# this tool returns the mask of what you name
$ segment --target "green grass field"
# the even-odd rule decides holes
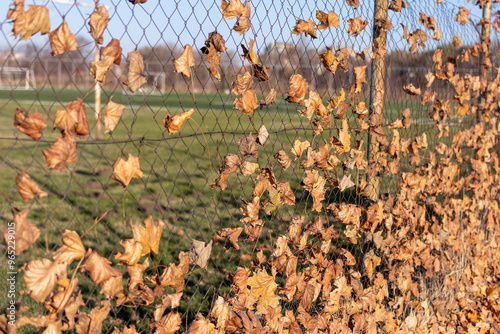
[[[267,219],[263,234],[271,238],[276,232],[286,230],[288,219],[299,214],[308,214],[312,201],[300,186],[304,171],[296,161],[287,171],[283,170],[272,156],[282,149],[289,153],[295,139],[308,140],[315,146],[324,144],[331,135],[336,135],[341,122],[335,119],[332,128],[315,137],[308,120],[299,114],[296,106],[279,99],[274,106],[257,109],[251,118],[234,110],[231,100],[235,96],[215,94],[197,94],[195,103],[190,93],[148,96],[137,94],[132,96],[119,92],[113,92],[113,101],[127,105],[122,118],[113,134],[102,134],[102,139],[95,139],[95,125],[92,94],[85,99],[92,136],[77,139],[78,160],[61,173],[46,168],[41,150],[48,149],[60,134],[51,129],[56,110],[85,93],[67,90],[58,93],[48,89],[28,91],[0,91],[0,118],[1,192],[0,205],[2,225],[13,219],[10,210],[12,205],[30,209],[29,218],[42,232],[34,248],[26,251],[16,259],[19,265],[33,258],[50,256],[61,244],[60,238],[65,229],[76,230],[80,235],[88,231],[83,239],[84,245],[111,259],[113,254],[122,250],[118,241],[132,237],[130,223],[138,224],[151,215],[166,222],[161,245],[161,255],[156,259],[161,266],[176,260],[179,251],[188,251],[191,239],[209,241],[218,229],[239,226],[241,199],[250,199],[253,188],[252,178],[236,174],[231,175],[226,191],[210,188],[227,153],[238,153],[238,141],[264,124],[270,133],[267,143],[259,149],[259,159],[248,159],[264,168],[274,162],[276,178],[282,182],[289,181],[297,199],[296,207],[283,206],[276,213],[272,224]],[[180,310],[192,318],[200,310],[206,311],[215,292],[227,291],[230,285],[226,273],[234,271],[237,265],[249,265],[249,259],[242,259],[237,251],[224,252],[223,247],[219,246],[213,250],[214,260],[210,262],[207,271],[198,271],[189,276]],[[41,140],[37,142],[16,130],[12,124],[15,108],[24,108],[41,112],[49,121]],[[126,189],[111,178],[114,163],[119,156],[127,158],[129,153],[139,157],[143,178],[133,179]],[[50,195],[24,204],[15,186],[16,170],[24,170]],[[193,121],[186,122],[178,134],[168,135],[161,121],[168,112],[175,114],[194,107]],[[408,103],[403,107],[400,103],[388,102],[385,107],[387,121],[397,118],[405,107],[423,109],[417,102]],[[360,202],[352,189],[342,193],[333,188],[327,192],[328,201]],[[430,142],[437,131],[428,118],[414,119],[420,133],[426,132]],[[83,278],[81,284],[84,293],[90,294],[94,287],[90,280]],[[397,187],[398,176],[387,178],[386,187]],[[414,136],[414,129],[400,131],[403,137]],[[106,216],[91,230],[94,220],[106,212]],[[366,133],[356,137],[353,131],[351,140],[366,140]],[[349,127],[355,128],[354,116],[350,113]],[[344,172],[340,166],[336,172],[340,179]],[[106,104],[108,92],[103,93],[102,104]],[[28,297],[23,297],[23,302],[33,306]],[[42,309],[44,305],[35,305],[33,311]],[[0,292],[7,288],[2,279]],[[4,307],[6,301],[1,300],[0,308]],[[0,276],[5,274],[2,266]]]

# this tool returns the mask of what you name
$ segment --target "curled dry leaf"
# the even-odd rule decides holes
[[[43,35],[49,33],[50,29],[50,25],[48,9],[44,6],[40,6],[30,5],[28,11],[24,12],[24,1],[14,1],[14,8],[9,10],[7,14],[7,19],[13,21],[13,29],[12,31],[15,37],[20,36],[21,40],[29,40],[31,36],[39,32]]]
[[[302,153],[308,148],[310,147],[310,143],[307,140],[303,142],[300,141],[300,138],[298,138],[294,141],[294,145],[292,149],[291,148],[291,153],[295,155],[295,159],[293,160],[296,160],[301,157]]]
[[[258,157],[258,148],[256,144],[256,139],[250,134],[245,138],[240,138],[238,142],[239,149],[240,153],[244,156],[252,156],[256,158]]]
[[[137,241],[134,239],[126,239],[125,241],[120,241],[120,245],[124,248],[124,253],[119,252],[115,255],[115,259],[117,259],[121,264],[125,264],[131,266],[136,265],[140,259],[142,255],[142,246],[141,242]]]
[[[16,129],[27,135],[35,140],[39,140],[42,135],[42,131],[47,125],[45,118],[41,114],[36,111],[34,114],[29,110],[21,109],[16,108],[15,112],[14,125]]]
[[[272,87],[270,91],[264,99],[260,101],[260,106],[261,108],[264,106],[268,106],[272,105],[276,101],[277,93]]]
[[[45,258],[31,261],[26,266],[23,278],[27,294],[33,299],[38,302],[43,302],[54,288],[56,284],[61,278],[65,278],[67,275],[67,263],[63,263],[53,262],[48,259]]]
[[[227,48],[225,45],[225,41],[223,37],[216,31],[209,33],[208,37],[205,41],[205,46],[201,50],[204,54],[208,54],[208,49],[206,49],[212,45],[213,45],[216,51],[221,53],[225,51]]]
[[[221,80],[221,76],[217,68],[219,65],[221,58],[220,54],[218,54],[216,49],[214,45],[210,44],[209,48],[205,48],[207,51],[207,55],[204,61],[208,61],[210,65],[209,70],[212,75],[220,82]]]
[[[395,12],[400,12],[402,8],[406,8],[407,6],[407,5],[404,0],[390,0],[389,7],[389,9]]]
[[[432,39],[437,40],[435,41],[439,41],[441,38],[441,33],[439,29],[437,27],[434,31],[434,33],[432,37]]]
[[[113,38],[108,44],[106,47],[101,48],[101,54],[105,57],[113,57],[114,61],[113,60],[114,64],[119,65],[121,64],[122,53],[122,49],[120,45],[120,41],[117,39]]]
[[[189,109],[188,111],[172,116],[169,114],[171,113],[167,114],[163,120],[163,124],[170,134],[174,134],[180,131],[180,129],[184,122],[191,117],[194,112],[194,109]]]
[[[21,196],[24,201],[27,202],[32,201],[37,195],[41,198],[45,197],[49,194],[41,190],[41,189],[35,181],[31,179],[31,178],[27,173],[18,171],[18,173],[16,177],[16,181],[17,189]]]
[[[348,22],[348,33],[353,36],[358,36],[368,24],[368,20],[361,20],[360,16],[359,16],[354,19],[349,19]]]
[[[131,3],[135,5],[136,4],[140,4],[145,3],[148,1],[146,0],[127,0]],[[126,333],[129,334],[133,334],[131,333]]]
[[[409,128],[412,122],[411,117],[411,113],[409,107],[402,112],[403,119],[402,123],[404,128],[407,129]]]
[[[84,313],[80,313],[78,317],[78,322],[76,326],[76,330],[77,334],[96,334],[102,332],[102,325],[103,321],[107,318],[110,311],[111,305],[109,300],[102,300],[101,303],[102,307],[98,308],[96,307],[92,309],[89,315]]]
[[[33,244],[34,244],[40,235],[40,230],[34,225],[28,221],[27,216],[30,210],[26,209],[17,210],[13,207],[12,212],[14,217],[15,229],[15,255],[19,255],[23,251],[29,248]],[[12,241],[9,237],[9,230],[5,227],[0,227],[0,231],[3,235],[7,245],[9,244],[9,240]]]
[[[297,103],[304,100],[306,94],[309,88],[309,86],[305,78],[304,78],[299,74],[295,74],[290,77],[289,81],[290,85],[286,93],[287,95],[286,101],[293,103]]]
[[[103,33],[109,21],[109,17],[108,12],[104,6],[97,6],[93,12],[90,16],[89,24],[90,26],[91,34],[95,41],[99,44],[103,44]]]
[[[129,153],[128,160],[129,161],[125,161],[120,155],[117,160],[113,166],[113,173],[111,177],[115,180],[119,182],[123,187],[127,187],[130,182],[132,178],[142,178],[143,174],[140,168],[139,161],[138,157],[134,157],[133,155]]]
[[[257,142],[259,145],[263,146],[266,142],[269,136],[269,133],[264,125],[264,123],[259,129],[258,133]]]
[[[110,56],[105,56],[104,58],[98,61],[92,61],[91,64],[90,73],[94,78],[97,81],[102,83],[106,81],[106,76],[109,71],[111,68],[115,60],[114,57]]]
[[[127,268],[127,273],[129,274],[130,278],[128,282],[128,289],[129,291],[133,291],[135,287],[139,284],[143,284],[144,283],[143,279],[143,275],[145,271],[149,266],[149,258],[145,258],[147,259],[142,264],[128,265]]]
[[[321,212],[323,207],[321,202],[324,200],[326,179],[319,175],[317,170],[306,170],[306,177],[301,181],[301,186],[308,191],[311,195],[313,199],[313,204],[312,211],[316,210],[317,212]]]
[[[355,85],[355,91],[354,93],[356,94],[361,92],[363,84],[367,83],[366,78],[366,66],[367,65],[363,66],[354,67],[355,73],[356,82]]]
[[[221,4],[219,7],[221,10],[223,14],[224,18],[224,20],[233,19],[237,17],[242,14],[243,14],[244,10],[244,6],[242,4],[240,0],[231,0],[228,2],[224,0],[221,0]]]
[[[134,237],[134,240],[139,241],[142,245],[142,252],[141,256],[147,255],[151,250],[154,254],[158,254],[159,250],[159,245],[164,225],[164,222],[159,219],[156,225],[150,215],[144,222],[145,227],[138,225],[132,225],[132,229]]]
[[[189,78],[191,77],[191,69],[195,64],[195,62],[192,51],[192,47],[188,44],[184,46],[184,50],[178,59],[174,60],[173,61],[174,66],[177,73],[182,73],[184,77]]]
[[[251,27],[251,23],[250,19],[251,13],[250,1],[247,1],[243,7],[243,11],[239,17],[237,21],[237,22],[233,28],[233,30],[239,33],[240,35],[247,32]]]
[[[388,123],[388,127],[392,129],[394,129],[403,128],[403,124],[401,119],[396,119],[395,121]]]
[[[355,8],[357,10],[359,6],[359,0],[346,0],[347,5],[351,6]]]
[[[217,231],[215,237],[215,238],[220,239],[227,239],[233,247],[237,250],[241,249],[240,248],[238,244],[238,239],[240,235],[243,230],[243,227],[239,227],[237,228],[225,228],[221,231]]]
[[[236,99],[232,101],[234,105],[235,109],[241,110],[240,111],[244,114],[245,114],[249,115],[253,113],[253,111],[259,107],[258,100],[256,95],[255,90],[251,89],[244,92],[243,91],[242,97],[236,98]]]
[[[283,170],[285,170],[290,166],[292,161],[291,159],[285,151],[281,150],[276,154],[275,153],[274,158],[277,159],[280,164],[283,168]]]
[[[235,80],[232,84],[232,88],[231,92],[234,94],[239,95],[243,94],[245,91],[250,90],[253,88],[253,78],[250,72],[247,71],[246,73],[240,74],[237,75]]]
[[[453,37],[452,40],[452,45],[456,48],[458,48],[462,46],[462,41],[460,37],[460,36],[456,35],[458,36]]]
[[[105,133],[112,132],[113,132],[117,125],[122,115],[125,108],[125,106],[120,104],[115,103],[110,99],[106,108],[105,112],[104,121],[105,129]]]
[[[217,333],[216,328],[215,330],[215,325],[206,319],[204,318],[202,314],[198,313],[196,316],[196,318],[193,322],[188,333],[189,334],[213,334]]]
[[[339,21],[338,16],[335,12],[331,11],[327,14],[322,11],[318,10],[316,12],[316,17],[320,22],[321,23],[317,25],[317,28],[322,30],[326,29],[330,27],[336,27],[339,25]]]
[[[81,98],[75,101],[71,102],[64,107],[67,109],[61,110],[57,110],[54,120],[54,124],[53,127],[58,129],[62,131],[64,130],[73,132],[80,136],[85,136],[89,134],[89,125],[88,120],[86,114],[86,109]]]
[[[99,285],[103,284],[114,277],[121,277],[122,275],[120,271],[116,269],[111,266],[111,262],[107,259],[101,256],[96,252],[90,249],[88,249],[84,260],[81,265],[82,271],[86,271],[89,275],[95,284]]]
[[[164,334],[172,334],[176,332],[180,329],[180,325],[182,324],[182,320],[179,313],[170,312],[166,315],[162,317],[159,321],[155,322],[151,325],[155,333]]]
[[[314,22],[310,18],[306,21],[299,19],[297,23],[292,32],[296,35],[301,35],[299,34],[304,33],[306,37],[310,35],[313,39],[317,39],[317,37],[315,29],[316,27]]]
[[[251,277],[247,281],[250,288],[250,295],[251,295],[257,298],[257,307],[256,314],[268,314],[270,310],[278,307],[279,305],[280,297],[275,294],[275,292],[278,286],[275,281],[275,277],[268,275],[265,269],[260,269]]]
[[[412,95],[421,95],[421,91],[419,87],[418,89],[413,86],[411,83],[406,86],[403,86],[403,89],[407,94]]]
[[[47,168],[53,169],[57,171],[61,171],[65,169],[68,163],[71,163],[77,160],[76,151],[76,141],[70,133],[63,131],[63,137],[56,140],[56,141],[49,150],[42,150]]]
[[[66,51],[72,51],[77,49],[78,45],[75,35],[71,33],[71,32],[63,16],[63,23],[54,31],[49,34],[49,39],[51,46],[52,51],[52,55],[55,56],[63,53]]]
[[[203,269],[207,270],[207,263],[210,258],[211,253],[213,244],[212,240],[207,244],[204,242],[193,239],[191,243],[191,249],[189,253],[190,262],[197,265]]]
[[[140,89],[147,81],[145,77],[141,74],[144,72],[144,64],[142,55],[140,54],[138,50],[136,50],[127,54],[127,62],[129,63],[127,79],[124,83],[130,90],[133,93]]]
[[[467,24],[469,20],[469,16],[470,12],[464,7],[459,7],[458,13],[457,14],[455,18],[455,21],[459,22],[462,26],[463,25]]]
[[[68,230],[65,230],[62,240],[63,241],[63,245],[53,256],[54,261],[59,262],[64,262],[70,264],[75,260],[82,259],[85,255],[85,249],[79,236],[77,232]]]

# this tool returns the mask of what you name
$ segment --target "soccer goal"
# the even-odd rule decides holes
[[[16,67],[0,67],[0,89],[32,89],[31,80],[34,79],[32,71],[30,68]]]

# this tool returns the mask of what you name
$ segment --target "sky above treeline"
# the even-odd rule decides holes
[[[220,0],[148,0],[147,3],[134,5],[125,0],[101,0],[99,4],[109,6],[110,21],[104,35],[104,46],[113,38],[119,39],[125,55],[137,48],[170,45],[181,49],[187,43],[198,49],[202,47],[209,32],[216,30],[225,38],[227,47],[234,51],[242,44],[248,45],[249,39],[255,39],[255,51],[262,51],[268,45],[274,42],[292,44],[302,44],[308,48],[324,49],[325,46],[348,46],[359,52],[371,44],[370,37],[372,32],[373,0],[360,0],[360,6],[357,10],[347,5],[344,0],[330,1],[284,0],[280,1],[258,0],[251,0],[252,12],[251,20],[252,28],[246,33],[241,35],[231,30],[237,20],[224,20],[219,8]],[[410,48],[402,36],[403,29],[401,24],[408,26],[408,32],[425,28],[418,23],[419,13],[434,15],[443,36],[442,41],[436,42],[429,38],[428,47],[435,48],[441,43],[451,42],[453,35],[460,35],[464,44],[476,42],[480,39],[473,24],[461,26],[453,20],[460,5],[470,10],[472,23],[478,21],[482,14],[481,10],[470,1],[464,0],[444,1],[443,5],[435,5],[435,0],[406,0],[409,6],[400,13],[388,12],[394,26],[387,44],[389,50]],[[89,31],[88,20],[93,8],[70,4],[56,3],[46,0],[26,0],[24,5],[45,5],[49,11],[52,30],[56,29],[62,21],[64,15],[71,31],[78,37],[92,41]],[[12,24],[5,19],[12,0],[1,0],[0,5],[0,12],[3,18],[0,25],[0,44],[3,51],[21,49],[28,43],[38,49],[49,47],[48,35],[35,34],[30,41],[18,41],[11,35]],[[292,31],[297,19],[312,19],[316,21],[316,10],[333,11],[339,16],[340,26],[318,32],[318,39],[313,40],[309,37],[292,35]],[[356,39],[347,33],[348,19],[358,17],[368,20],[369,24]],[[82,3],[93,4],[92,0],[78,0]]]

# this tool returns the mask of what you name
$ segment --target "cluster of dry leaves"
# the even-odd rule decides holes
[[[489,52],[489,41],[483,41],[443,63],[441,49],[434,52],[434,70],[427,74],[426,92],[410,84],[403,88],[406,93],[422,97],[422,104],[433,103],[429,117],[437,122],[438,137],[450,137],[449,120],[479,113],[482,123],[454,133],[450,145],[441,143],[429,148],[426,134],[404,139],[398,131],[412,126],[411,110],[403,110],[401,119],[384,124],[382,114],[372,113],[365,123],[369,107],[359,96],[366,81],[366,66],[354,66],[355,81],[347,93],[343,90],[324,106],[321,95],[310,89],[307,80],[300,74],[291,75],[285,96],[287,102],[297,104],[299,113],[309,119],[315,134],[320,134],[338,120],[338,135],[319,145],[297,138],[291,148],[280,150],[274,157],[278,163],[263,167],[258,163],[259,145],[264,146],[270,135],[263,124],[258,133],[239,139],[238,154],[227,155],[212,188],[227,189],[230,175],[238,172],[254,181],[253,197],[242,201],[240,226],[219,230],[209,243],[193,239],[190,252],[179,252],[179,264],[171,263],[164,268],[150,262],[159,251],[164,223],[147,218],[142,225],[131,225],[133,238],[119,242],[124,251],[114,254],[115,264],[94,250],[85,248],[77,232],[66,230],[63,235],[61,248],[49,258],[32,260],[22,268],[26,294],[36,301],[44,303],[45,313],[30,317],[25,306],[18,304],[18,327],[30,324],[51,334],[74,329],[78,334],[100,332],[114,305],[135,308],[140,305],[154,308],[149,317],[153,333],[173,333],[182,329],[183,321],[177,310],[182,299],[186,276],[197,266],[206,270],[214,243],[221,242],[252,264],[247,267],[239,267],[228,276],[233,281],[232,292],[214,297],[208,314],[199,314],[183,331],[194,334],[227,333],[367,333],[390,332],[413,333],[500,332],[500,165],[498,153],[500,133],[500,73],[493,81],[481,81],[479,77],[455,72],[456,64]],[[87,136],[89,131],[84,104],[78,99],[57,112],[53,125],[62,133],[50,150],[44,150],[47,167],[62,170],[77,158],[75,136]],[[271,88],[265,99],[258,104],[253,79],[264,82],[269,79],[268,71],[253,49],[254,41],[250,40],[248,48],[242,44],[243,56],[253,70],[237,75],[231,92],[240,96],[233,101],[235,108],[249,115],[260,106],[273,104],[278,93]],[[299,184],[311,197],[311,214],[277,222],[289,226],[270,241],[262,233],[265,222],[280,219],[274,213],[284,205],[295,206],[296,198],[289,181],[277,180],[274,169],[289,169],[293,159],[305,170]],[[400,175],[398,190],[366,205],[328,202],[329,190],[353,188],[358,195],[369,197],[365,175],[375,179],[388,174]],[[27,219],[28,209],[12,209],[16,226],[17,255],[28,248],[39,238],[40,230]],[[223,19],[239,18],[233,30],[243,34],[250,29],[250,2],[220,0]],[[310,19],[298,21],[292,32],[317,38],[316,31],[340,25],[335,12],[316,11],[317,24]],[[15,127],[38,141],[47,123],[42,115],[25,110],[16,110]],[[120,42],[114,39],[100,51],[103,58],[91,65],[96,79],[103,82],[113,63],[119,64],[121,56]],[[224,38],[215,31],[210,33],[202,50],[210,64],[210,72],[219,80],[220,53],[226,50]],[[138,159],[130,154],[127,161],[119,157],[114,166],[113,178],[126,187],[132,179],[142,177]],[[352,143],[347,112],[356,114],[356,135],[368,130],[381,149],[367,163],[362,141]],[[105,298],[88,313],[82,310],[85,302],[78,285],[80,275],[88,275]],[[323,66],[334,75],[339,68],[346,72],[351,66],[347,49],[327,50],[319,56]],[[27,173],[19,171],[15,182],[24,201],[48,196]],[[128,87],[134,92],[144,84],[142,57],[136,50],[128,55],[129,69]],[[24,4],[17,0],[8,17],[14,21],[14,33],[24,36],[49,30],[23,25]],[[108,19],[104,7],[98,7],[90,19],[92,36],[99,44]],[[189,78],[194,62],[191,45],[186,45],[183,54],[173,62],[177,72]],[[68,36],[69,30],[64,22],[51,36],[51,46],[67,51],[72,47]],[[193,109],[174,116],[167,115],[163,122],[169,133],[176,133],[193,113]],[[454,101],[441,99],[430,89],[435,79],[447,81],[455,90]],[[125,107],[109,102],[107,116],[106,130],[113,131]],[[409,35],[403,26],[412,53],[426,44],[427,32],[419,29]],[[349,21],[348,33],[357,37],[368,23],[358,17]],[[421,13],[419,22],[439,38],[440,34],[434,18]],[[373,41],[371,59],[384,58],[387,51],[382,41]],[[137,333],[136,326],[115,322],[115,333]],[[398,12],[407,6],[404,0],[390,0],[389,9]],[[388,19],[375,21],[378,30],[387,32],[393,28]],[[0,318],[0,330],[7,333],[15,332],[3,314]],[[411,172],[398,171],[402,157],[409,157]],[[384,106],[384,91],[379,91],[370,107]],[[462,24],[467,23],[467,10],[460,8],[456,20]],[[489,57],[481,57],[481,67],[488,69],[492,67]],[[73,261],[79,261],[72,273],[67,270]],[[370,47],[356,55],[364,60]],[[346,0],[349,5],[358,8],[358,0]],[[458,36],[452,41],[457,45],[462,43]],[[45,10],[29,8],[36,14]]]

